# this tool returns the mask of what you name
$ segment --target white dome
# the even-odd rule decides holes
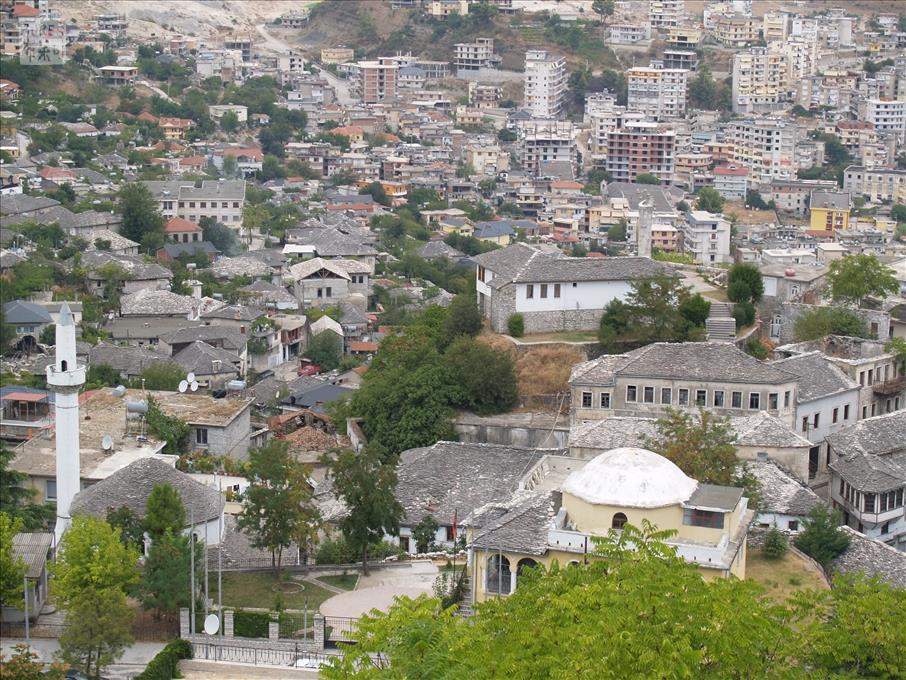
[[[592,504],[642,508],[654,508],[677,504],[689,499],[697,486],[697,481],[685,475],[672,461],[649,450],[633,447],[624,447],[610,450],[594,458],[582,468],[572,473],[563,484],[562,491]]]

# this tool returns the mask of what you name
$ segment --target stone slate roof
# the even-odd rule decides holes
[[[202,314],[202,318],[207,319],[220,319],[252,322],[264,313],[261,309],[255,306],[236,304],[227,304]]]
[[[186,511],[186,522],[193,514],[196,524],[220,517],[225,503],[219,492],[194,480],[191,476],[156,458],[142,458],[119,470],[103,480],[79,492],[72,501],[71,510],[73,515],[79,514],[105,518],[109,508],[129,507],[141,520],[145,514],[148,497],[156,484],[168,484],[176,490]]]
[[[641,257],[577,258],[538,249],[524,243],[516,243],[505,248],[478,255],[474,259],[478,264],[493,272],[494,276],[488,285],[498,290],[509,283],[516,283],[630,280],[659,273],[673,273],[672,269],[650,259]]]
[[[645,439],[657,437],[656,419],[650,418],[614,417],[601,420],[584,423],[573,426],[570,430],[568,441],[568,447],[587,448],[606,450],[625,447],[638,447],[645,448]]]
[[[775,461],[746,461],[746,467],[759,483],[762,502],[758,512],[782,514],[796,516],[805,516],[815,507],[824,502],[809,487],[799,481],[789,473],[781,468]]]
[[[367,265],[353,260],[341,259],[325,259],[321,257],[316,257],[293,265],[290,269],[292,276],[298,281],[309,277],[323,269],[329,272],[338,278],[350,280],[352,273],[366,273],[371,270]]]
[[[185,254],[192,256],[198,252],[202,252],[210,258],[219,254],[220,252],[213,244],[207,241],[196,241],[185,243],[168,243],[164,245],[162,250],[171,258],[176,259]]]
[[[348,325],[359,325],[368,323],[368,317],[366,311],[361,307],[344,303],[340,303],[340,323]]]
[[[376,256],[379,252],[367,242],[373,237],[356,224],[356,230],[349,230],[335,227],[320,225],[320,227],[295,229],[289,231],[287,236],[290,241],[297,244],[314,246],[318,255],[322,257],[347,257]]]
[[[797,434],[783,421],[765,411],[761,411],[756,414],[745,416],[732,417],[730,420],[737,437],[734,443],[738,446],[757,447],[798,448],[811,448],[811,442]]]
[[[821,352],[816,351],[771,362],[771,365],[799,376],[799,386],[797,402],[801,404],[850,390],[859,390],[859,385],[848,377]]]
[[[906,452],[906,409],[892,413],[861,420],[854,424],[829,435],[826,439],[837,456],[842,457],[856,453],[862,453],[875,456],[881,456],[893,453]]]
[[[475,224],[473,235],[477,238],[495,238],[503,236],[515,236],[515,233],[509,221],[501,220],[496,220],[498,221],[480,222]]]
[[[465,256],[465,254],[449,245],[441,240],[436,240],[427,242],[417,253],[425,259],[431,259],[437,257],[442,257],[450,259],[457,259]]]
[[[113,264],[118,266],[126,272],[131,280],[155,280],[162,279],[171,280],[173,275],[171,271],[156,263],[149,263],[139,256],[117,254],[105,251],[90,250],[82,254],[81,263],[89,272],[89,278],[104,278],[95,272],[106,264]]]
[[[12,215],[33,212],[39,210],[44,210],[56,206],[60,206],[59,201],[41,196],[33,196],[25,194],[12,194],[10,195],[5,195],[0,203],[0,214],[4,215]]]
[[[193,372],[197,375],[204,376],[238,372],[239,356],[234,352],[214,347],[201,340],[197,340],[172,356],[173,361],[187,372]],[[214,361],[220,361],[219,369],[215,370]]]
[[[536,555],[542,555],[548,551],[548,532],[551,522],[560,506],[561,493],[553,491],[544,492],[525,492],[518,494],[505,506],[503,514],[491,520],[492,515],[486,515],[487,523],[483,525],[472,542],[473,547]]]
[[[607,198],[625,198],[631,210],[637,210],[641,202],[647,198],[652,203],[654,212],[664,212],[671,213],[676,211],[675,206],[682,198],[682,194],[673,189],[665,187],[624,182],[613,182],[606,185],[605,192]]]
[[[246,180],[204,180],[200,188],[196,188],[193,182],[182,180],[173,180],[171,181],[148,181],[144,182],[155,198],[159,200],[164,197],[164,192],[168,191],[173,200],[207,200],[211,199],[222,200],[245,200]]]
[[[797,381],[797,376],[751,357],[731,343],[715,342],[689,342],[685,343],[655,343],[621,355],[604,355],[597,359],[575,365],[570,378],[570,384],[582,385],[613,384],[616,377],[660,378],[707,382],[734,382],[764,384],[776,384]]]
[[[11,325],[16,324],[44,324],[51,323],[52,320],[47,310],[43,306],[24,300],[14,300],[3,305],[4,322]]]
[[[197,303],[192,297],[180,295],[166,290],[157,290],[145,289],[135,293],[123,296],[120,303],[121,315],[141,315],[145,316],[162,315],[189,315],[195,311]]]
[[[489,503],[503,503],[511,497],[519,481],[526,471],[546,454],[563,452],[559,450],[526,449],[490,444],[478,444],[441,441],[430,447],[411,449],[401,454],[398,470],[397,498],[404,510],[404,525],[413,526],[429,513],[442,525],[451,525],[454,512],[463,521],[478,508]]]
[[[87,250],[89,252],[98,250],[94,242],[98,240],[105,240],[110,241],[110,247],[111,251],[125,250],[134,248],[138,248],[140,244],[129,239],[109,229],[94,231],[94,240],[88,245]]]
[[[862,492],[880,492],[892,490],[902,487],[906,476],[906,453],[894,454],[879,456],[858,452],[845,458],[839,458],[831,463],[829,467]]]
[[[247,343],[247,338],[235,328],[223,325],[188,325],[160,336],[160,341],[172,346],[199,341],[220,341],[224,349],[239,352],[243,350]]]
[[[258,258],[246,255],[235,257],[220,257],[210,268],[211,272],[218,278],[233,278],[238,276],[259,277],[266,277],[271,275],[273,269],[270,265]]]
[[[101,342],[89,349],[89,366],[107,365],[128,376],[137,376],[149,365],[160,362],[169,362],[170,358],[155,351],[142,347],[120,346]]]
[[[841,526],[840,530],[849,535],[851,539],[850,544],[846,551],[832,561],[831,566],[832,571],[843,574],[854,573],[862,573],[870,577],[876,577],[896,588],[902,589],[906,588],[906,554],[878,540],[870,538],[847,526]]]

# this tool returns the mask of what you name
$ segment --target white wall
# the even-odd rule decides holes
[[[624,299],[632,289],[628,281],[587,281],[585,282],[561,282],[561,291],[559,299],[554,297],[554,283],[547,283],[547,298],[541,298],[541,284],[534,284],[534,296],[530,299],[526,298],[528,284],[517,284],[516,312],[527,312],[556,311],[584,309],[602,309],[614,298]]]

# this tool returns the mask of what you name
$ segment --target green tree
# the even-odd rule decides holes
[[[690,323],[695,326],[703,327],[710,313],[711,303],[699,294],[687,296],[679,305],[678,308],[679,314]]]
[[[239,120],[237,114],[233,111],[227,111],[220,117],[220,126],[223,131],[229,133],[235,132],[239,126]]]
[[[513,313],[508,317],[507,324],[508,333],[513,337],[522,337],[524,334],[524,318],[522,314],[518,313]]]
[[[841,554],[849,547],[850,539],[840,528],[841,516],[839,511],[823,504],[819,504],[810,511],[803,522],[804,529],[794,538],[794,543],[797,548],[814,559],[827,570],[834,559]]]
[[[119,529],[121,541],[126,545],[134,547],[141,552],[144,548],[144,528],[141,520],[129,507],[124,505],[117,508],[109,508],[106,517],[106,521],[115,529]]]
[[[200,592],[201,578],[203,573],[204,547],[202,543],[191,542],[189,537],[168,528],[164,534],[157,536],[151,545],[142,573],[141,581],[138,587],[137,596],[145,609],[154,609],[160,615],[177,613],[180,607],[189,607],[191,599],[191,592],[189,574],[191,570],[191,553],[190,543],[194,543],[196,552],[195,559],[195,593]]]
[[[639,184],[656,185],[660,185],[661,183],[659,179],[654,175],[650,173],[639,173],[635,179],[635,183]]]
[[[883,346],[885,351],[893,354],[900,374],[906,374],[906,339],[900,337],[889,339],[889,341]]]
[[[231,257],[239,253],[240,246],[236,231],[218,222],[212,217],[206,216],[199,219],[199,225],[202,229],[202,236],[204,240],[209,242],[222,253]]]
[[[8,660],[0,653],[0,677],[18,680],[64,680],[64,669],[58,662],[45,669],[45,664],[39,660],[39,656],[24,644],[17,644],[12,647],[13,651]]]
[[[758,210],[764,210],[768,209],[768,204],[763,200],[759,191],[754,189],[750,189],[746,191],[745,205],[750,208]]]
[[[120,533],[103,520],[92,517],[75,515],[70,527],[63,536],[56,561],[49,567],[54,578],[52,589],[56,602],[64,609],[68,610],[81,599],[96,593],[111,591],[124,593],[138,582],[138,552],[133,548],[124,545],[120,539]]]
[[[627,239],[627,223],[625,219],[620,219],[617,224],[611,226],[608,230],[608,242],[625,242]]]
[[[632,310],[632,323],[630,332],[634,341],[645,343],[668,341],[679,341],[696,338],[696,334],[678,310],[690,295],[690,289],[683,285],[680,278],[671,274],[662,273],[638,279],[631,284],[632,291],[626,296],[626,303]]]
[[[671,460],[686,474],[702,483],[722,485],[731,485],[735,482],[737,462],[736,456],[735,437],[728,419],[715,416],[701,407],[697,418],[688,413],[674,409],[668,409],[666,416],[656,422],[658,436],[645,442],[646,447]]]
[[[131,628],[134,615],[122,590],[114,587],[99,589],[92,589],[81,592],[68,602],[66,612],[66,626],[60,638],[60,657],[72,667],[77,668],[92,680],[100,680],[102,670],[118,659],[133,641]]]
[[[144,243],[147,236],[158,236],[163,239],[164,219],[158,209],[158,205],[147,186],[139,182],[123,184],[118,193],[118,211],[122,217],[119,233],[127,238],[140,243]]]
[[[762,550],[763,554],[770,559],[774,560],[782,558],[788,551],[788,541],[785,535],[779,531],[776,527],[772,527],[765,537],[765,541]]]
[[[305,550],[314,542],[320,523],[320,515],[313,500],[312,489],[309,482],[310,468],[298,462],[290,453],[287,442],[272,440],[264,446],[249,451],[249,473],[250,485],[245,493],[242,511],[237,520],[237,527],[250,536],[253,547],[268,550],[272,556],[272,565],[279,579],[283,551],[294,543]]]
[[[262,181],[268,181],[276,179],[281,179],[286,177],[286,171],[281,160],[282,156],[278,157],[277,155],[267,154],[263,157],[262,168],[260,172]],[[244,217],[243,223],[247,228],[248,226]]]
[[[324,370],[330,371],[338,367],[343,356],[342,341],[340,337],[332,331],[326,330],[313,337],[305,353],[306,357]]]
[[[21,519],[12,517],[5,512],[0,512],[0,607],[12,607],[21,609],[23,605],[25,565],[21,558],[16,557],[13,552],[13,537],[23,529],[23,523]]]
[[[180,383],[186,376],[185,370],[173,361],[158,361],[148,365],[140,374],[139,378],[135,381],[137,385],[142,386],[148,390],[176,391]]]
[[[796,342],[803,342],[823,337],[829,335],[839,335],[866,338],[871,337],[868,327],[864,319],[855,312],[846,309],[827,307],[814,307],[804,313],[796,319],[793,330],[793,337]]]
[[[899,292],[899,285],[891,269],[877,259],[874,255],[860,254],[849,256],[832,261],[827,277],[831,295],[834,301],[860,307],[867,296],[883,297]]]
[[[28,476],[9,467],[16,455],[15,451],[7,446],[5,442],[0,441],[0,510],[8,515],[14,520],[21,520],[25,531],[34,531],[44,527],[48,521],[56,515],[53,506],[34,503],[34,492],[24,485]]]
[[[40,334],[38,341],[42,344],[51,346],[55,345],[55,331],[56,329],[55,324],[49,324],[43,328]]]
[[[727,280],[728,285],[727,292],[730,302],[757,302],[762,298],[764,291],[764,285],[761,271],[752,263],[736,263],[729,269]]]
[[[892,206],[890,212],[890,218],[899,223],[906,222],[906,205],[898,203]]]
[[[168,484],[155,484],[147,500],[146,509],[143,526],[153,541],[167,532],[180,533],[187,525],[185,509],[179,494],[173,486]]]
[[[453,405],[471,410],[480,415],[486,415],[505,412],[516,406],[518,402],[517,380],[513,358],[508,352],[496,349],[480,341],[467,337],[461,337],[451,344],[445,355],[445,360],[451,375],[450,380],[454,388]]]
[[[397,535],[403,510],[395,496],[396,483],[395,458],[390,462],[384,462],[384,457],[367,446],[363,451],[357,453],[349,449],[335,451],[324,457],[335,495],[346,505],[346,513],[339,522],[340,530],[347,541],[361,558],[363,573],[368,574],[368,547],[382,539],[386,535]]]
[[[90,384],[94,388],[106,386],[111,387],[115,387],[123,381],[118,370],[106,364],[94,364],[89,367],[86,378],[86,389]]]
[[[432,515],[428,514],[423,517],[412,529],[412,536],[415,540],[417,553],[422,554],[429,552],[434,545],[434,541],[439,527],[438,523]]]
[[[391,206],[391,200],[384,190],[383,186],[380,182],[374,181],[359,190],[359,194],[364,195],[369,195],[378,203],[385,206]]]
[[[712,187],[702,187],[697,194],[697,206],[699,210],[715,213],[721,213],[724,204],[724,200],[717,190]]]
[[[163,452],[169,455],[180,455],[187,452],[189,446],[190,426],[175,416],[169,416],[163,413],[153,396],[148,398],[148,406],[147,422],[150,433],[166,443]]]
[[[458,336],[463,335],[474,337],[480,333],[482,328],[482,318],[477,305],[474,289],[470,288],[468,292],[459,294],[454,297],[448,309],[445,322],[445,332],[450,341]]]
[[[753,324],[756,318],[756,308],[751,302],[745,301],[735,303],[732,309],[732,314],[735,321],[737,329],[745,328]]]
[[[606,20],[606,17],[613,15],[615,8],[615,0],[594,0],[592,4],[592,10],[601,17],[602,21]]]

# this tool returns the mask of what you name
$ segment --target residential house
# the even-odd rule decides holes
[[[772,460],[757,460],[747,463],[746,470],[758,483],[760,500],[753,524],[762,529],[776,528],[785,533],[795,535],[805,528],[804,520],[813,509],[824,504],[820,497],[803,482],[792,475]]]
[[[43,611],[49,595],[47,566],[52,561],[54,534],[50,533],[17,533],[12,538],[11,548],[13,561],[24,565],[24,583],[26,600],[23,609],[10,606],[3,606],[0,618],[4,623],[12,623],[25,622],[26,616],[30,622],[34,623]],[[21,582],[16,586],[22,586]]]
[[[44,328],[53,322],[50,315],[46,309],[41,305],[23,300],[14,300],[3,305],[3,322],[13,328],[18,342],[30,337],[32,343],[36,342]]]
[[[159,210],[167,219],[178,217],[197,223],[204,217],[210,217],[227,226],[236,229],[241,228],[246,184],[245,180],[221,180],[203,180],[200,187],[196,187],[194,183],[180,180],[162,181],[146,181],[145,183],[158,203]]]
[[[496,332],[506,332],[508,319],[515,313],[523,314],[525,333],[537,333],[557,331],[597,330],[605,306],[613,299],[622,299],[631,291],[631,283],[638,278],[665,271],[664,266],[647,258],[575,258],[541,250],[520,242],[473,258],[478,265],[476,275],[479,308]]]
[[[729,416],[748,415],[764,410],[792,426],[796,408],[799,376],[750,356],[731,343],[715,342],[688,342],[684,343],[656,343],[619,355],[606,355],[574,366],[569,381],[571,392],[571,422],[605,419],[617,415],[664,415],[668,407],[693,412],[704,406],[716,414]]]
[[[199,242],[203,240],[202,229],[198,224],[178,217],[174,217],[167,221],[164,229],[166,238],[176,243],[180,243]]]
[[[842,554],[832,560],[831,569],[833,573],[844,574],[860,574],[870,578],[877,578],[898,589],[906,589],[906,554],[877,539],[871,538],[845,525],[839,529],[850,538],[850,544]]]
[[[238,374],[242,376],[246,375],[248,338],[239,329],[226,325],[216,324],[202,325],[200,321],[160,335],[157,351],[175,358],[183,350],[199,341],[213,348],[223,350],[238,357],[240,361]],[[235,357],[231,356],[229,361],[231,365],[235,362]]]
[[[516,235],[512,225],[512,221],[506,220],[496,220],[485,222],[479,222],[474,225],[473,237],[483,241],[494,243],[498,245],[505,246],[510,244]]]
[[[120,316],[107,321],[103,328],[114,342],[127,344],[135,346],[156,345],[160,335],[185,326],[187,321],[195,321],[202,306],[201,301],[164,290],[145,289],[135,293],[123,295],[120,300]]]
[[[319,256],[296,264],[290,267],[290,273],[294,281],[295,293],[302,306],[330,306],[342,302],[367,307],[367,302],[370,295],[370,270],[367,264],[354,260],[339,259],[327,260]]]
[[[816,293],[824,287],[829,267],[815,264],[803,264],[782,263],[778,264],[764,264],[759,267],[764,285],[764,297],[773,298],[780,302],[800,301],[807,293]]]
[[[684,242],[684,252],[691,255],[697,264],[712,266],[731,261],[730,250],[730,224],[722,215],[703,211],[694,210],[686,214],[686,223],[683,228]]]
[[[251,304],[269,310],[295,310],[299,308],[299,303],[295,296],[287,290],[284,286],[275,284],[268,281],[259,279],[250,284],[239,289],[240,295]]]
[[[16,385],[5,385],[0,388],[0,440],[11,442],[25,441],[39,434],[46,435],[54,425],[54,393],[44,390]]]
[[[827,437],[831,455],[831,469],[830,492],[833,505],[843,512],[843,523],[870,537],[883,541],[902,551],[906,551],[906,516],[904,512],[904,494],[906,490],[906,410],[866,419]]]
[[[832,237],[838,231],[849,229],[851,198],[849,192],[840,192],[820,190],[816,190],[811,193],[809,205],[810,219],[808,233],[812,235]]]
[[[94,250],[83,253],[81,263],[86,271],[85,285],[88,292],[95,295],[103,296],[110,280],[119,281],[118,289],[122,294],[129,295],[145,290],[154,291],[168,291],[173,275],[171,271],[156,263],[146,262],[141,256],[131,255],[117,255],[107,251]]]
[[[185,371],[186,375],[192,374],[200,387],[212,390],[225,389],[230,382],[238,379],[242,374],[242,358],[237,354],[218,347],[214,347],[200,340],[196,340],[172,355],[172,361],[177,364]],[[254,359],[253,354],[248,355]]]

